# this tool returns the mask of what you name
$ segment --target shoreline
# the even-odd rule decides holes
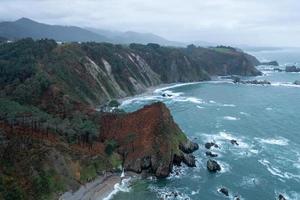
[[[104,175],[100,176],[93,181],[81,186],[78,190],[74,191],[68,191],[63,194],[59,197],[59,200],[108,200],[110,199],[116,194],[120,191],[123,191],[122,188],[125,179],[127,181],[125,182],[130,182],[132,178],[138,178],[138,174],[136,174],[132,172],[127,172],[125,176],[123,177],[122,178],[120,173],[111,173],[109,172]]]

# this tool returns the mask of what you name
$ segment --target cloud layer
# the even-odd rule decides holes
[[[0,0],[0,20],[14,20],[21,17],[26,17],[46,23],[66,25],[73,25],[125,31],[130,30],[142,32],[150,32],[158,34],[172,40],[189,41],[193,41],[197,40],[229,44],[267,45],[270,46],[300,46],[300,0],[203,0],[84,0]]]

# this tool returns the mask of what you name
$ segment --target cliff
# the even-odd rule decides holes
[[[158,85],[162,83],[187,82],[209,80],[210,76],[219,75],[243,75],[252,76],[261,74],[254,66],[256,59],[240,51],[234,49],[206,48],[191,46],[187,48],[180,48],[162,47],[156,44],[141,45],[135,44],[128,46],[115,45],[106,43],[73,43],[58,45],[52,40],[44,40],[34,41],[30,39],[25,39],[9,44],[2,44],[0,48],[1,73],[1,87],[12,83],[18,79],[22,85],[27,86],[25,82],[46,80],[47,88],[41,88],[44,90],[51,88],[53,89],[49,93],[53,93],[54,87],[56,92],[60,92],[67,95],[69,99],[95,106],[114,98],[118,98],[136,94],[143,92],[149,87]]]
[[[173,164],[179,164],[182,162],[190,166],[195,166],[195,159],[190,153],[198,149],[198,145],[191,142],[187,139],[185,135],[174,121],[167,107],[162,103],[155,103],[135,112],[123,115],[110,114],[103,117],[101,121],[101,131],[100,139],[102,142],[109,141],[113,141],[118,145],[117,150],[123,157],[123,165],[125,170],[133,171],[139,173],[145,170],[156,175],[158,177],[164,177],[168,176],[172,169]]]

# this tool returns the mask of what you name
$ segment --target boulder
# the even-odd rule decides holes
[[[229,192],[227,188],[223,188],[219,189],[219,192],[225,195],[225,196],[229,196]]]
[[[206,156],[213,157],[217,157],[218,155],[213,153],[210,151],[206,151]]]
[[[217,163],[218,162],[210,159],[207,161],[207,167],[208,171],[216,173],[214,172],[217,172],[221,170],[221,166]]]

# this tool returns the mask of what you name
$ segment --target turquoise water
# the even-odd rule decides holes
[[[287,199],[300,199],[300,88],[291,84],[296,80],[300,80],[300,73],[287,73],[273,72],[261,66],[266,75],[254,79],[266,79],[272,82],[271,86],[240,85],[221,79],[216,81],[185,85],[157,90],[152,93],[124,101],[122,107],[128,111],[133,111],[147,104],[157,101],[163,101],[171,111],[175,120],[186,134],[200,145],[200,149],[195,154],[197,161],[197,168],[181,167],[179,175],[172,174],[170,178],[163,180],[141,180],[134,183],[129,192],[119,192],[113,200],[133,199],[131,200],[174,199],[212,200],[233,199],[236,194],[242,199],[256,200],[267,200],[276,199],[279,193],[284,195]],[[215,174],[209,173],[206,168],[206,163],[208,159],[205,155],[204,143],[214,141],[222,148],[211,150],[220,156],[215,159],[222,165],[222,172]],[[225,187],[229,189],[230,197],[226,197],[218,192],[219,187]],[[235,147],[228,141],[235,138],[240,145]],[[173,94],[170,98],[160,97],[163,92]],[[172,195],[168,198],[165,194],[171,194],[177,192],[177,198]]]

